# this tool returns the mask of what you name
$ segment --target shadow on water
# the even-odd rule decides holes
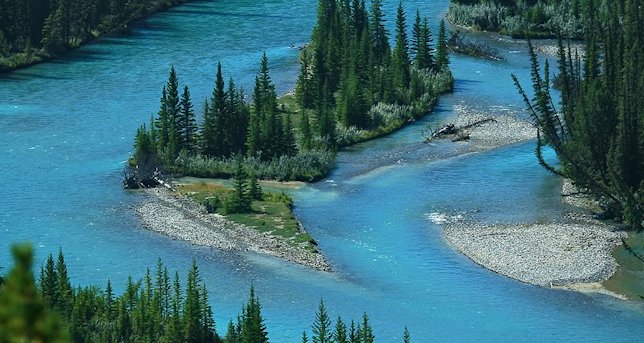
[[[93,50],[83,49],[79,49],[73,51],[58,58],[54,59],[50,61],[51,63],[62,64],[69,64],[79,62],[86,62],[101,61],[108,60],[108,54],[105,52]]]
[[[25,70],[20,70],[7,73],[0,73],[0,81],[25,81],[38,78],[42,79],[53,80],[66,80],[70,78],[66,77],[63,77],[40,74],[33,72],[28,72]]]
[[[282,19],[285,20],[291,18],[287,16],[274,15],[266,14],[242,13],[226,12],[219,11],[203,10],[198,10],[186,8],[180,8],[173,11],[173,14],[188,15],[192,16],[196,14],[199,15],[205,15],[227,17],[234,17],[246,19],[249,18],[265,18]]]

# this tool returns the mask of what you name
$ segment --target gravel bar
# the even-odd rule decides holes
[[[135,209],[145,228],[162,234],[174,239],[185,241],[195,245],[204,246],[227,251],[247,251],[274,256],[302,265],[322,271],[331,272],[331,267],[320,252],[308,250],[306,244],[297,245],[285,238],[272,235],[270,233],[262,232],[248,226],[232,222],[217,214],[208,214],[203,207],[186,197],[173,193],[167,189],[155,188],[143,190],[149,195],[147,200]]]
[[[478,264],[495,272],[526,283],[548,287],[562,287],[601,282],[607,279],[614,274],[618,266],[611,254],[612,249],[621,243],[621,238],[626,238],[626,234],[600,222],[579,224],[575,223],[517,224],[487,225],[462,220],[444,223],[444,235],[449,244]]]

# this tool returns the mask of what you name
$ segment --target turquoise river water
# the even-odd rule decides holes
[[[415,342],[454,341],[510,341],[641,342],[644,335],[644,311],[640,305],[606,297],[530,286],[487,271],[448,247],[441,235],[441,228],[428,219],[432,213],[475,212],[478,219],[492,221],[549,221],[559,218],[564,210],[558,199],[559,181],[542,170],[533,158],[533,143],[523,143],[483,153],[448,158],[450,148],[422,143],[421,129],[428,123],[444,122],[463,110],[492,114],[521,112],[523,106],[508,76],[512,72],[529,81],[525,44],[487,38],[508,58],[502,63],[452,56],[452,67],[457,81],[455,92],[442,98],[435,113],[390,136],[348,149],[338,156],[338,167],[326,180],[295,190],[296,214],[316,239],[336,272],[322,273],[265,256],[222,252],[178,242],[142,229],[132,209],[143,199],[140,194],[121,189],[122,167],[130,152],[135,129],[155,112],[170,64],[176,67],[181,84],[189,84],[196,103],[210,94],[218,60],[223,66],[225,77],[232,76],[250,92],[262,49],[268,54],[272,76],[280,94],[293,88],[298,69],[297,46],[307,42],[314,21],[316,1],[287,1],[221,0],[194,2],[157,15],[136,26],[130,36],[104,38],[58,60],[0,76],[0,265],[6,269],[11,263],[9,248],[13,242],[30,241],[35,245],[37,264],[43,263],[46,255],[63,248],[74,285],[104,284],[109,277],[120,291],[128,274],[138,278],[161,257],[171,270],[186,271],[195,257],[210,291],[217,326],[223,331],[228,320],[236,316],[252,282],[261,298],[270,338],[275,342],[297,342],[303,330],[310,328],[320,298],[324,299],[332,317],[359,318],[367,310],[379,342],[398,342],[404,327],[408,325]],[[418,8],[434,22],[444,15],[449,1],[404,1],[409,14]],[[387,12],[393,14],[397,1],[385,1]]]

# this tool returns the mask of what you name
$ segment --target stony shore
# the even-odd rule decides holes
[[[217,214],[208,214],[203,207],[186,197],[176,194],[169,190],[160,188],[142,190],[149,196],[135,210],[145,227],[152,231],[160,233],[174,239],[185,241],[195,245],[204,246],[227,251],[247,251],[274,256],[299,264],[322,271],[332,271],[330,266],[321,253],[312,251],[303,245],[297,245],[282,237],[272,235],[241,224],[232,222]]]
[[[618,266],[611,254],[612,249],[619,244],[626,234],[600,222],[587,222],[583,223],[563,222],[532,224],[513,224],[488,225],[463,220],[444,223],[444,235],[449,244],[478,264],[498,273],[531,284],[548,287],[560,287],[576,289],[587,288],[583,286],[604,281],[614,274]]]
[[[618,265],[610,252],[628,235],[615,227],[593,219],[590,215],[580,212],[593,204],[585,196],[578,194],[570,182],[563,182],[562,201],[581,209],[567,214],[561,222],[505,224],[483,224],[469,220],[461,215],[452,216],[448,214],[431,214],[429,219],[443,226],[443,233],[446,240],[451,246],[468,257],[476,263],[495,272],[523,282],[545,287],[565,288],[585,292],[596,292],[618,296],[603,288],[601,282],[606,280],[616,272]],[[513,116],[504,115],[494,117],[496,121],[474,128],[470,134],[471,150],[483,151],[535,138],[536,131],[532,125]],[[467,111],[461,111],[455,123],[458,127],[486,118],[485,116]]]

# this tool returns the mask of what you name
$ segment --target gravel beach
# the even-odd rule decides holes
[[[145,228],[162,234],[174,239],[186,241],[192,244],[230,251],[249,251],[278,257],[299,264],[322,271],[331,272],[331,268],[321,253],[308,250],[305,246],[296,245],[284,238],[258,231],[253,228],[226,220],[223,216],[215,214],[208,214],[203,207],[197,204],[190,199],[173,193],[169,190],[160,188],[142,190],[149,197],[135,209]]]
[[[562,192],[562,202],[581,208],[566,215],[562,222],[540,223],[500,224],[489,225],[471,221],[461,215],[453,216],[446,214],[434,213],[429,216],[430,220],[443,226],[443,233],[446,240],[451,246],[468,257],[476,263],[495,272],[526,283],[547,287],[565,288],[585,292],[596,292],[618,296],[604,289],[601,283],[610,277],[616,272],[618,265],[611,253],[614,247],[621,244],[621,240],[627,238],[627,234],[617,228],[596,220],[581,211],[592,207],[592,202],[585,196],[579,194],[569,181],[564,180]],[[493,116],[495,121],[471,129],[469,142],[472,150],[483,151],[531,139],[537,135],[533,125],[509,115]],[[468,111],[464,108],[456,119],[455,125],[461,126],[490,117]]]
[[[498,273],[531,284],[548,287],[564,287],[578,289],[581,285],[601,282],[613,275],[618,266],[611,254],[612,249],[627,235],[623,232],[616,231],[611,226],[600,223],[583,223],[561,222],[538,224],[517,224],[487,225],[465,221],[456,221],[444,223],[444,235],[449,244],[478,264]]]

